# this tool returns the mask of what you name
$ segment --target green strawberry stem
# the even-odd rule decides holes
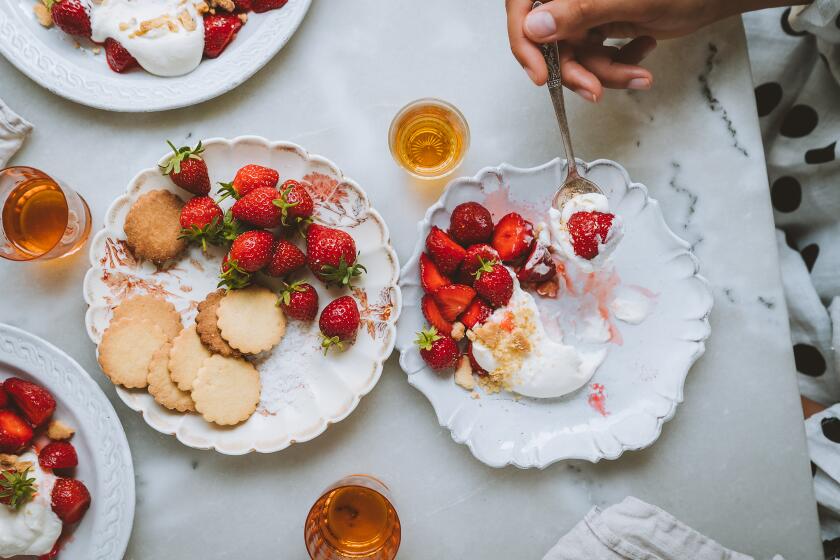
[[[204,150],[201,140],[194,149],[188,146],[184,146],[177,149],[171,141],[167,140],[167,143],[174,153],[167,161],[165,165],[159,165],[162,174],[167,175],[173,173],[177,174],[181,172],[181,162],[186,159],[201,159],[200,155]]]
[[[11,470],[7,470],[0,472],[0,497],[4,502],[8,502],[8,506],[13,509],[17,510],[28,501],[32,499],[36,491],[35,482],[35,478],[29,476],[29,467],[21,472]]]
[[[443,338],[438,332],[436,328],[432,326],[428,330],[423,330],[417,333],[418,336],[415,342],[421,350],[430,350],[434,342]]]
[[[216,200],[217,204],[222,202],[228,198],[231,198],[237,201],[240,197],[234,188],[232,182],[227,183],[223,182],[219,182],[220,187],[216,192],[221,196],[217,201]]]
[[[229,291],[244,288],[251,284],[251,274],[239,267],[236,260],[229,260],[226,264],[227,269],[220,274],[220,280],[217,287],[224,287]]]
[[[323,265],[320,271],[320,275],[327,284],[335,284],[347,287],[352,287],[352,283],[353,279],[359,276],[364,272],[367,272],[366,268],[358,262],[348,265],[343,256],[340,256],[339,266]]]
[[[328,337],[322,334],[323,339],[321,345],[324,349],[324,355],[326,356],[330,348],[336,347],[340,350],[344,349],[343,343],[338,336]]]

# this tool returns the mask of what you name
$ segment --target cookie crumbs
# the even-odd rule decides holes
[[[460,322],[456,322],[452,324],[451,335],[454,340],[459,341],[463,339],[465,335],[465,325]]]
[[[246,13],[242,13],[238,14],[238,17],[243,24],[247,23],[248,19],[248,14]]]
[[[207,3],[203,1],[202,1],[195,4],[194,5],[196,10],[199,15],[203,15],[209,12],[209,7]]]
[[[101,52],[101,48],[97,46],[96,46],[91,49],[94,55],[99,55]]]
[[[235,9],[235,4],[233,0],[210,0],[210,4],[211,8],[220,8],[225,11],[229,12],[233,12]]]
[[[75,433],[76,431],[58,420],[53,420],[48,424],[47,437],[55,441],[69,440]]]
[[[194,31],[197,27],[194,19],[187,10],[182,10],[178,15],[178,19],[185,30],[190,31]]]
[[[470,394],[471,398],[475,400],[476,400],[480,399],[480,395],[477,391],[473,390]]]
[[[466,390],[470,391],[474,389],[476,384],[472,372],[472,368],[468,356],[465,355],[460,358],[460,361],[454,375],[455,383]]]
[[[0,467],[13,467],[19,462],[19,457],[15,455],[9,454],[0,454]]]
[[[33,10],[37,20],[39,24],[46,28],[49,28],[53,26],[53,21],[51,11],[43,4],[39,2],[34,5]]]

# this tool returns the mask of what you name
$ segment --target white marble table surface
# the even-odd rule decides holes
[[[790,559],[821,559],[817,523],[784,304],[781,293],[766,176],[742,27],[733,19],[690,39],[664,43],[649,62],[659,80],[651,93],[608,93],[600,107],[570,102],[579,157],[618,160],[660,200],[670,226],[694,245],[717,298],[708,352],[688,376],[685,401],[654,447],[610,462],[557,464],[543,471],[486,468],[438,426],[430,404],[408,384],[392,357],[379,384],[350,417],[315,440],[269,456],[228,457],[184,448],[173,438],[158,434],[118,401],[96,365],[94,347],[84,333],[81,282],[87,266],[84,253],[60,262],[37,264],[0,263],[0,319],[46,338],[71,354],[96,378],[114,403],[127,432],[135,461],[138,495],[136,524],[126,559],[304,559],[302,520],[323,486],[348,473],[373,472],[393,485],[405,530],[401,559],[538,558],[594,505],[605,506],[632,494],[659,505],[724,544],[765,559],[778,552]],[[46,92],[0,59],[0,96],[37,126],[35,133],[12,163],[39,166],[75,186],[89,200],[97,228],[110,201],[122,192],[130,177],[164,153],[164,140],[252,134],[293,141],[334,160],[364,187],[389,224],[400,258],[408,257],[416,235],[415,224],[444,185],[414,183],[397,169],[387,152],[386,133],[391,116],[407,101],[424,96],[443,97],[461,107],[472,127],[472,148],[461,170],[464,175],[504,161],[520,166],[538,165],[562,153],[547,93],[531,86],[507,49],[503,2],[482,0],[403,2],[316,2],[293,41],[259,75],[228,95],[189,109],[152,115],[119,115],[83,108]]]

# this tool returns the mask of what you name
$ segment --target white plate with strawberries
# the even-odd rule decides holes
[[[396,321],[401,309],[398,262],[385,224],[358,184],[343,175],[335,164],[296,145],[252,136],[203,141],[201,151],[190,156],[185,149],[176,174],[172,151],[155,166],[140,172],[106,213],[104,229],[96,234],[89,249],[91,266],[84,281],[84,296],[89,305],[85,321],[90,338],[99,345],[112,322],[115,308],[132,297],[148,294],[172,304],[184,330],[194,324],[201,337],[198,352],[231,355],[226,348],[233,343],[235,358],[250,363],[259,371],[261,391],[257,405],[244,420],[220,427],[202,407],[205,394],[197,395],[195,386],[179,393],[190,410],[190,390],[198,411],[184,412],[167,409],[138,383],[116,387],[119,397],[157,431],[175,435],[184,445],[231,454],[277,451],[318,436],[331,424],[346,418],[377,382],[396,339]],[[161,244],[133,248],[128,239],[138,234],[136,224],[125,228],[126,216],[139,200],[153,191],[166,191],[185,201],[179,220],[189,246],[170,259],[156,263],[153,253],[141,253],[140,249],[158,250]],[[268,329],[254,316],[225,314],[224,302],[249,299],[236,295],[246,284],[270,289],[277,297],[257,311],[271,316]],[[223,295],[209,334],[196,319],[200,304],[221,282],[233,290]],[[285,332],[272,332],[275,300],[283,311]],[[216,199],[231,193],[220,205],[205,195],[212,182]],[[249,349],[244,345],[267,336],[270,344]],[[100,345],[100,362],[111,379],[110,362],[103,362]],[[255,355],[252,351],[272,347]]]
[[[658,206],[642,184],[633,183],[620,165],[603,159],[577,168],[603,190],[603,195],[576,197],[559,212],[549,212],[552,196],[567,174],[564,162],[557,159],[539,167],[524,170],[504,164],[452,182],[421,222],[414,254],[403,268],[400,281],[405,300],[397,341],[401,363],[410,383],[430,399],[441,425],[449,428],[454,441],[466,444],[478,459],[493,467],[543,468],[563,459],[615,459],[626,450],[646,448],[658,438],[663,423],[672,417],[683,398],[684,380],[693,363],[704,353],[713,298],[689,245],[669,229]]]
[[[189,5],[179,0],[103,0],[110,5],[105,9],[102,0],[15,0],[0,3],[0,53],[25,74],[48,90],[78,103],[106,110],[127,112],[158,111],[193,105],[220,95],[243,83],[267,63],[290,39],[307,13],[312,0],[188,0]]]
[[[73,359],[44,340],[9,325],[0,324],[0,556],[39,555],[55,550],[58,554],[49,558],[82,558],[94,560],[115,560],[123,556],[131,533],[135,503],[134,475],[130,450],[122,427],[112,406],[99,387]]]

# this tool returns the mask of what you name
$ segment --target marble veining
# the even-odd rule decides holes
[[[708,52],[703,73],[698,77],[701,87],[703,95],[707,102],[709,108],[720,115],[732,140],[732,144],[735,149],[742,153],[745,157],[749,157],[749,153],[746,148],[742,145],[738,137],[738,133],[731,117],[728,112],[714,94],[711,85],[711,76],[718,62],[718,58],[719,48],[711,41],[708,45]]]

